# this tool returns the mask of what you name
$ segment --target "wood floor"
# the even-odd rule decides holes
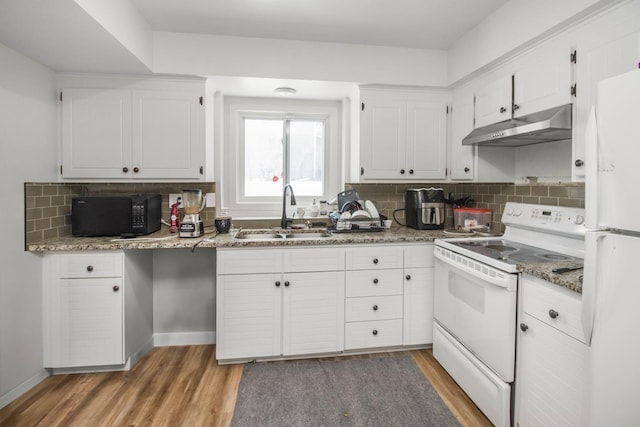
[[[243,365],[218,366],[214,359],[214,345],[204,346],[163,347],[155,348],[130,371],[105,373],[62,375],[51,376],[0,411],[0,427],[39,426],[208,426],[228,426],[232,418]],[[491,424],[434,359],[431,350],[408,351],[462,426],[491,426]],[[371,355],[347,356],[351,358],[392,357],[401,353],[382,353]]]

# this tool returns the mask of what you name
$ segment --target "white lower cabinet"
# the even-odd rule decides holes
[[[285,249],[275,248],[217,250],[217,313],[216,359],[225,360],[341,352],[344,345],[344,249],[328,248]]]
[[[226,361],[259,358],[276,358],[400,346],[422,346],[432,343],[433,307],[433,244],[416,244],[412,245],[366,245],[313,248],[303,247],[277,248],[233,248],[217,250],[217,288],[216,359]]]
[[[517,360],[518,376],[516,383],[516,423],[519,427],[556,425],[569,426],[578,426],[587,425],[586,412],[588,356],[588,347],[585,343],[580,320],[581,298],[580,294],[531,276],[524,275],[522,282],[521,314],[519,321],[519,343]]]
[[[44,255],[43,308],[43,348],[44,368],[73,368],[120,365],[128,364],[130,358],[139,359],[145,351],[152,346],[153,323],[152,302],[152,256],[150,252],[141,251],[127,256],[122,251],[96,252],[86,253],[57,253]]]

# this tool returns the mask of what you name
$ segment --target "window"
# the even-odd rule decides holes
[[[284,184],[291,184],[294,188],[297,196],[323,197],[324,193],[325,149],[325,120],[272,119],[252,118],[248,116],[244,118],[244,135],[242,147],[244,152],[244,185],[243,192],[246,197],[281,196]]]
[[[234,218],[280,218],[282,211],[282,192],[285,184],[292,184],[298,205],[309,206],[313,200],[332,200],[340,190],[341,179],[339,102],[321,101],[304,101],[231,97],[225,99],[225,133],[223,145],[223,154],[217,168],[218,180],[222,185],[220,189],[222,206],[218,209],[229,211]]]

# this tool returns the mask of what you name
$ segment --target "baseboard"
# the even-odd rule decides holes
[[[200,332],[187,332],[165,333],[154,333],[154,346],[157,347],[172,346],[195,345],[202,345],[215,344],[216,338],[216,331],[204,331]]]
[[[41,372],[35,375],[22,383],[13,389],[9,391],[0,397],[0,409],[6,406],[38,384],[50,375],[44,368]]]
[[[139,349],[132,354],[127,362],[128,368],[135,366],[154,346],[154,337],[152,334],[149,338]]]

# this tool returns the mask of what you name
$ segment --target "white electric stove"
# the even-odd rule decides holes
[[[510,426],[512,394],[515,372],[516,311],[519,272],[526,264],[566,261],[570,264],[581,265],[584,254],[584,209],[512,203],[507,203],[502,216],[505,232],[501,237],[477,237],[440,239],[435,241],[435,255],[434,336],[433,355],[496,426]]]

